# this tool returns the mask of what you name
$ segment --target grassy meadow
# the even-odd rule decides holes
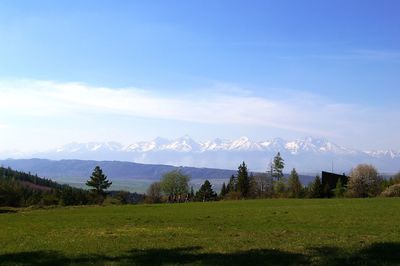
[[[201,265],[329,265],[400,265],[400,198],[390,199],[375,198],[371,199],[290,199],[227,201],[204,203],[76,207],[39,210],[20,210],[13,212],[0,211],[0,265],[68,265],[72,264],[113,265],[173,265],[178,264]]]

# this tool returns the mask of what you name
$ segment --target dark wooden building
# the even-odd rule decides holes
[[[347,185],[349,178],[344,174],[341,175],[333,173],[322,171],[322,185],[324,189],[326,185],[328,185],[330,190],[335,189],[338,181],[340,179],[343,186],[347,186]]]

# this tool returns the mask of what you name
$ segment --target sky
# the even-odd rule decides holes
[[[0,4],[0,150],[42,150],[72,142],[103,141],[116,141],[126,144],[140,140],[148,140],[158,137],[174,138],[189,135],[198,140],[247,136],[255,140],[262,140],[278,137],[289,139],[300,139],[308,136],[323,137],[346,147],[360,149],[389,149],[400,150],[399,124],[400,74],[400,15],[400,2],[396,0],[363,0],[249,1],[220,0],[106,1],[34,1],[2,0]]]

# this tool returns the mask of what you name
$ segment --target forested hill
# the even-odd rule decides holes
[[[60,189],[67,186],[59,184],[49,179],[43,178],[38,177],[37,174],[33,175],[32,174],[19,171],[13,170],[10,168],[0,167],[0,179],[3,181],[16,181],[27,185],[40,190],[56,189]]]
[[[41,178],[36,175],[13,170],[9,168],[0,167],[0,206],[21,207],[35,205],[81,205],[90,203],[91,199],[88,191],[81,189],[73,188],[67,185],[62,185],[48,179]]]

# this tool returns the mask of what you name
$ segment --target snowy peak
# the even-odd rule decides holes
[[[182,152],[191,152],[200,151],[201,147],[201,144],[193,140],[193,139],[186,135],[186,136],[179,138],[164,146],[164,149],[167,150]]]
[[[119,151],[123,149],[123,145],[119,143],[115,142],[98,142],[78,143],[74,142],[57,148],[56,151],[59,152],[63,152],[76,153],[90,151],[94,152],[99,151]]]
[[[231,150],[251,151],[259,151],[263,150],[262,146],[259,143],[250,141],[249,138],[245,137],[242,137],[238,139],[233,141],[228,149]]]
[[[216,138],[216,139],[202,143],[202,150],[205,151],[213,151],[224,150],[228,150],[231,144],[231,141],[218,138]]]
[[[287,143],[288,142],[280,138],[274,138],[276,139],[268,140],[260,142],[260,145],[265,149],[271,151],[280,151],[284,150]]]
[[[391,150],[380,150],[376,151],[366,151],[367,154],[375,158],[379,158],[386,157],[391,158],[393,158],[391,159],[400,157],[400,152],[398,152]]]
[[[149,141],[142,141],[131,144],[124,148],[125,151],[130,152],[143,152],[152,151],[160,149],[169,143],[169,140],[167,139],[158,137],[153,140]]]
[[[286,142],[285,147],[286,150],[290,151],[291,154],[297,154],[302,152],[323,153],[346,154],[351,154],[356,152],[351,150],[340,146],[325,139],[308,137],[303,140],[299,140]]]
[[[195,141],[188,136],[183,137],[172,140],[164,139],[159,137],[151,141],[143,141],[134,143],[127,146],[125,150],[129,152],[141,152],[164,151],[188,152],[197,151],[201,151],[201,144]]]

